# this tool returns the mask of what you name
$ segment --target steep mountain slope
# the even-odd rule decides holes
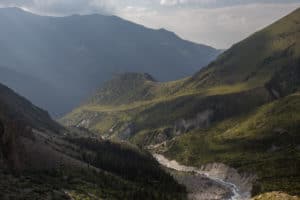
[[[199,72],[186,82],[194,87],[200,88],[209,86],[228,85],[232,85],[238,83],[243,83],[253,87],[258,84],[266,83],[274,74],[280,70],[290,69],[294,63],[297,67],[299,65],[300,49],[300,44],[299,40],[300,36],[300,9],[294,10],[294,12],[253,35],[241,42],[235,45],[224,53],[207,67]]]
[[[50,130],[58,132],[64,129],[56,122],[52,120],[47,112],[37,107],[30,102],[24,98],[18,95],[13,91],[4,85],[0,84],[0,120],[3,116],[7,121],[22,121],[32,127],[36,129],[46,130]]]
[[[85,135],[87,131],[77,130],[75,135],[72,130],[68,130],[62,127],[50,118],[48,114],[21,97],[5,86],[0,85],[0,193],[0,199],[85,199],[95,199],[99,198],[118,199],[185,199],[185,189],[174,181],[171,176],[164,172],[156,161],[147,153],[125,143],[113,143],[95,138],[93,132]]]
[[[88,128],[106,133],[113,127],[130,123],[136,124],[132,135],[140,131],[151,128],[172,128],[178,120],[192,121],[204,113],[212,113],[205,118],[211,122],[217,121],[252,109],[279,97],[295,92],[299,87],[299,65],[300,61],[299,38],[300,27],[298,21],[300,8],[282,19],[234,46],[225,52],[215,61],[192,77],[176,81],[165,83],[156,82],[151,79],[141,81],[138,74],[127,74],[117,77],[103,86],[89,101],[65,117],[61,120],[68,125],[78,125],[82,122]],[[246,58],[247,52],[254,52],[253,56],[249,53],[249,63]],[[266,39],[261,39],[262,35]],[[268,48],[261,48],[267,46]]]
[[[37,78],[51,84],[52,87],[61,89],[58,93],[71,97],[67,106],[63,110],[45,105],[45,109],[50,109],[51,113],[60,113],[68,111],[80,102],[82,98],[96,89],[101,83],[111,78],[114,73],[127,72],[146,72],[152,74],[161,81],[172,80],[190,75],[207,64],[218,55],[219,51],[210,47],[182,40],[173,33],[163,29],[157,30],[149,29],[114,16],[92,15],[81,16],[77,15],[65,17],[48,17],[35,15],[16,8],[1,8],[0,13],[0,24],[1,28],[0,43],[0,64]],[[49,104],[53,101],[46,98],[43,100]],[[21,86],[18,92],[23,93]]]
[[[166,156],[197,167],[210,162],[222,162],[237,168],[241,171],[257,175],[258,179],[253,190],[253,194],[275,190],[280,190],[293,194],[299,194],[299,143],[299,110],[300,66],[299,36],[300,32],[300,8],[291,14],[235,45],[221,55],[213,62],[192,77],[167,83],[161,83],[150,80],[139,82],[139,87],[132,88],[125,79],[126,75],[120,77],[106,84],[92,99],[64,117],[61,121],[65,124],[88,128],[106,137],[128,140],[143,147],[165,152]],[[113,88],[123,88],[120,94],[110,86],[118,82]],[[132,76],[131,82],[138,81],[137,75]],[[130,90],[129,94],[134,94],[134,98],[126,93],[126,89]],[[111,99],[106,102],[102,99]]]
[[[293,194],[300,195],[300,176],[299,172],[300,160],[300,151],[299,147],[300,141],[300,137],[299,133],[300,127],[300,94],[296,93],[263,106],[248,114],[233,118],[229,118],[207,129],[200,129],[194,130],[167,143],[167,149],[162,149],[168,157],[173,158],[185,164],[200,166],[212,162],[220,162],[225,163],[238,169],[245,172],[257,174],[258,178],[257,183],[254,188],[253,193],[257,193],[275,191],[284,191]]]
[[[141,100],[145,100],[153,97],[154,90],[152,91],[158,83],[154,79],[151,75],[147,74],[131,73],[126,73],[115,77],[110,81],[105,83],[101,89],[87,101],[87,104],[101,104],[105,105],[118,104],[127,104],[131,102]]]

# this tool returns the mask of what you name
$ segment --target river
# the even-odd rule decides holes
[[[250,199],[250,194],[246,194],[240,191],[239,187],[236,185],[230,182],[228,182],[220,178],[210,175],[210,173],[204,172],[204,171],[197,168],[188,166],[182,165],[175,161],[171,161],[166,158],[162,155],[158,154],[153,154],[153,155],[160,164],[165,167],[180,172],[192,173],[195,174],[194,177],[197,176],[200,178],[203,177],[205,177],[211,181],[210,186],[219,186],[223,187],[224,190],[230,191],[229,195],[225,193],[222,197],[220,195],[218,196],[214,194],[208,197],[208,195],[201,195],[201,191],[198,191],[198,194],[190,195],[190,199],[195,200],[220,199],[219,200],[223,199],[226,200],[246,200]],[[190,182],[185,181],[181,183],[184,184],[188,189],[190,186]],[[201,179],[204,180],[203,178]],[[204,191],[206,190],[201,190]]]

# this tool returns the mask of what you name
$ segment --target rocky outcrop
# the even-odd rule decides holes
[[[214,111],[210,109],[207,109],[197,114],[195,118],[187,119],[181,119],[176,122],[175,121],[174,130],[174,135],[177,136],[188,131],[192,129],[205,128],[206,128],[210,125],[212,117],[213,117],[214,113]]]
[[[229,199],[232,195],[232,193],[230,189],[223,186],[223,185],[213,181],[207,177],[202,175],[198,175],[187,173],[174,173],[174,177],[180,184],[185,185],[188,193],[188,200],[212,200]]]
[[[245,199],[247,199],[251,197],[252,185],[255,180],[256,180],[256,176],[252,174],[240,174],[237,170],[226,165],[221,163],[213,163],[202,166],[198,169],[211,177],[225,181],[233,184],[237,186],[241,195],[245,197]]]
[[[124,127],[120,132],[118,135],[119,138],[123,140],[127,140],[134,134],[135,130],[135,125],[132,123],[126,123],[124,126]]]
[[[252,200],[300,200],[300,197],[298,196],[292,196],[282,192],[270,192],[268,193],[262,194],[252,198]]]
[[[76,119],[73,121],[65,121],[64,123],[68,126],[72,126],[74,123],[76,127],[82,127],[87,129],[91,128],[94,124],[102,119],[101,115],[95,112],[87,112],[87,111],[82,114],[83,115],[78,116],[78,119]]]
[[[204,165],[199,168],[189,166],[185,166],[180,164],[174,160],[169,160],[162,155],[158,154],[152,154],[157,160],[160,164],[168,168],[181,172],[185,172],[197,174],[189,181],[186,179],[176,179],[186,186],[191,189],[192,195],[190,199],[194,200],[213,199],[225,199],[229,199],[224,196],[221,198],[218,197],[222,194],[227,196],[229,192],[226,192],[226,188],[231,190],[231,199],[236,200],[247,200],[251,198],[252,184],[255,180],[256,176],[248,174],[240,174],[237,170],[230,167],[224,164],[220,163],[215,163]],[[193,190],[196,188],[190,185],[193,184],[195,177],[201,175],[205,178],[209,178],[213,185],[211,184],[215,190],[211,194],[210,198],[201,195],[207,195],[207,188],[203,193],[198,191],[201,191],[207,186],[204,183],[201,188],[197,188],[198,192]],[[201,182],[203,183],[204,178]]]

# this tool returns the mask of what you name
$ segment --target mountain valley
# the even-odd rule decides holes
[[[214,61],[193,76],[175,81],[163,83],[156,81],[150,74],[127,73],[118,76],[105,84],[87,101],[60,120],[63,124],[87,128],[106,138],[129,141],[141,147],[163,155],[186,165],[199,167],[212,163],[223,163],[238,170],[242,174],[258,177],[252,183],[252,196],[275,191],[281,191],[293,195],[299,195],[299,127],[300,122],[299,113],[300,50],[299,42],[300,34],[300,10],[298,9],[292,13],[237,44],[223,53]]]
[[[173,33],[164,29],[151,29],[116,17],[96,14],[55,17],[35,15],[18,8],[0,8],[0,53],[0,200],[189,200],[300,200],[300,8],[235,44],[225,51],[183,40]],[[50,116],[63,116],[55,120]]]
[[[161,81],[175,80],[192,74],[212,61],[221,51],[205,45],[197,44],[181,39],[173,33],[164,29],[154,30],[125,20],[115,16],[109,16],[97,14],[87,15],[76,15],[61,17],[54,17],[42,16],[30,13],[18,8],[0,8],[0,24],[2,31],[0,37],[0,72],[11,70],[40,81],[41,87],[35,87],[40,97],[28,90],[31,82],[27,83],[26,79],[21,79],[17,82],[6,81],[7,85],[36,104],[49,111],[52,116],[60,116],[78,105],[100,85],[105,81],[110,79],[115,74],[126,72],[136,72],[151,73]],[[6,79],[15,79],[12,74]],[[51,100],[48,96],[52,96]]]

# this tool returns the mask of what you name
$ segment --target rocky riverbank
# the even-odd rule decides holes
[[[229,200],[247,200],[251,198],[252,181],[256,178],[253,176],[243,176],[239,174],[236,170],[229,167],[223,164],[218,164],[216,163],[207,165],[200,168],[185,166],[180,164],[175,161],[171,161],[166,158],[162,155],[158,154],[153,154],[153,155],[161,165],[169,169],[174,170],[173,175],[178,182],[186,186],[187,190],[189,194],[188,196],[190,200],[220,200],[224,199]]]

